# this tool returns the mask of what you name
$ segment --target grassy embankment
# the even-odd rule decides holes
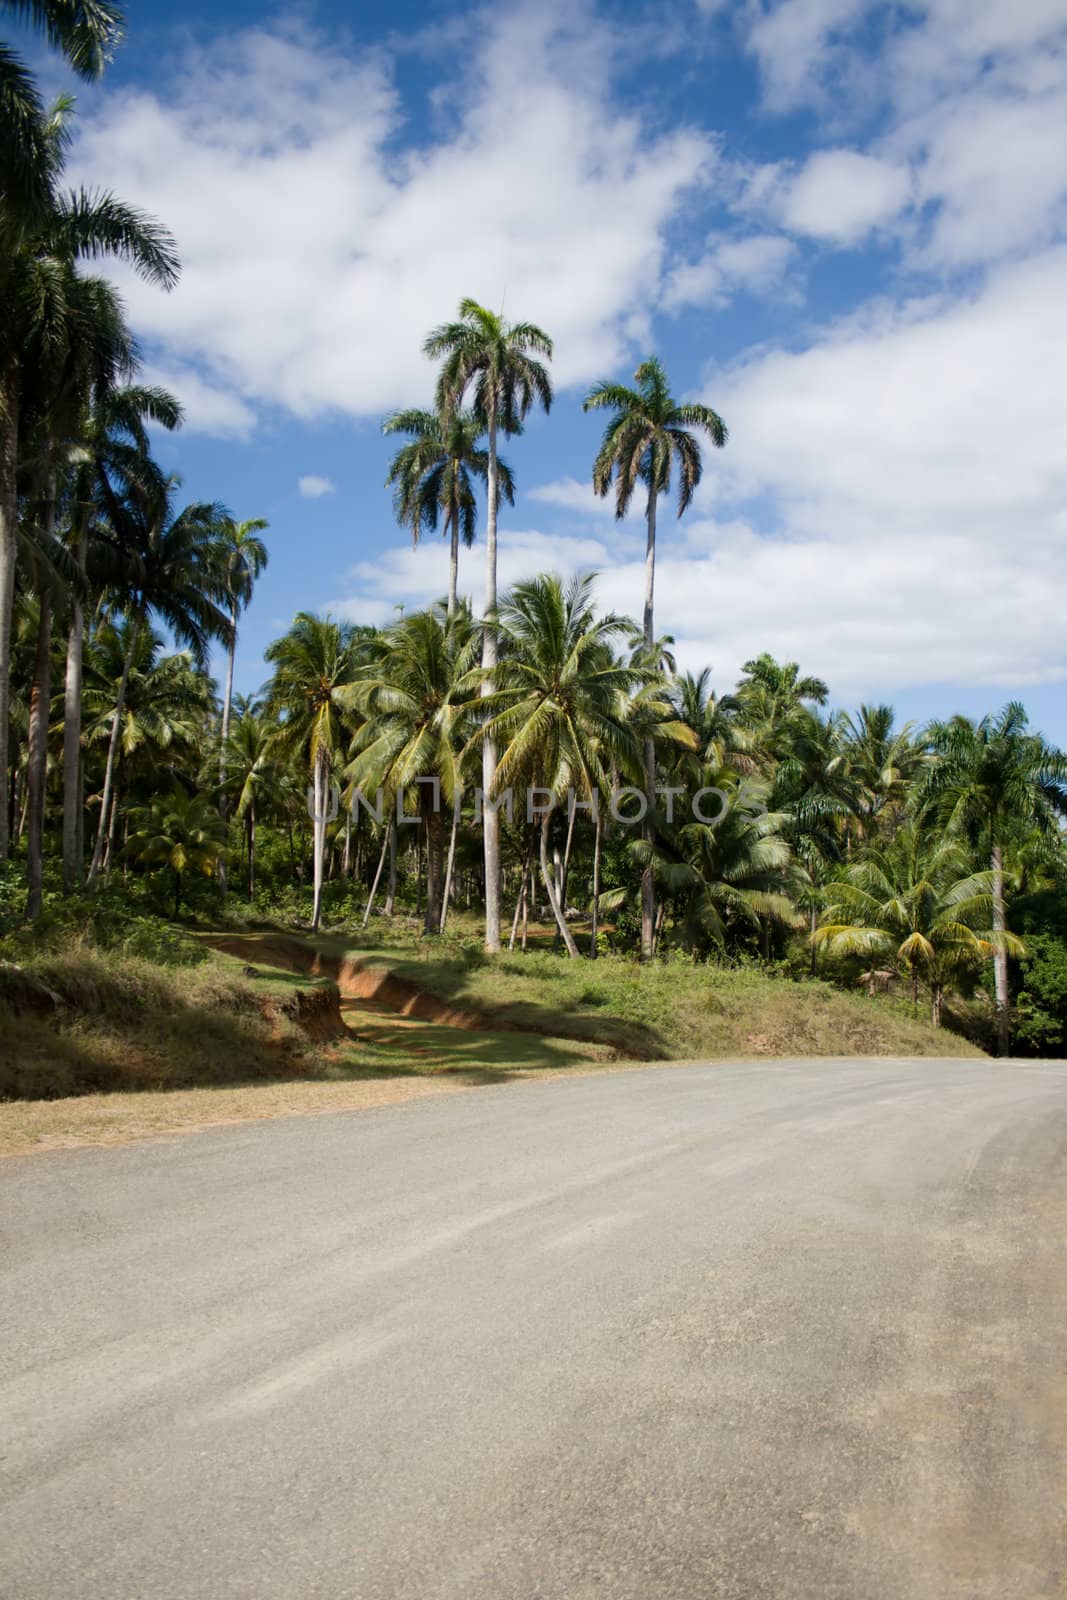
[[[0,1153],[71,1144],[102,1143],[228,1121],[392,1103],[426,1093],[570,1069],[589,1070],[604,1062],[780,1055],[978,1055],[956,1035],[936,1032],[901,1002],[842,993],[827,984],[790,981],[752,969],[737,970],[667,963],[644,969],[618,957],[572,964],[543,949],[487,961],[471,937],[425,942],[400,927],[386,937],[336,933],[313,940],[280,930],[225,935],[226,953],[208,944],[211,935],[185,942],[185,962],[165,963],[74,943],[29,957],[21,967],[60,1003],[15,1010],[0,991]]]

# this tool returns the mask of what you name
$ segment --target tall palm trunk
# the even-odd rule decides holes
[[[225,754],[230,728],[235,660],[238,611],[235,602],[231,607],[230,621],[232,629],[228,652],[227,667],[220,735],[219,766],[219,781],[221,787],[225,777]],[[221,803],[222,814],[225,815],[225,797]]]
[[[459,508],[455,492],[456,472],[456,463],[453,462],[453,495],[449,513],[450,551],[449,582],[447,614],[450,619],[456,615],[458,600],[459,522],[460,524]]]
[[[541,872],[547,896],[561,936],[570,957],[577,960],[579,953],[571,931],[567,925],[560,902],[558,892],[548,860],[548,836],[552,815],[550,811],[545,813],[542,823],[540,835],[540,856]]]
[[[17,503],[16,480],[19,396],[17,364],[11,362],[0,386],[0,784],[6,793],[9,762],[10,698],[10,669],[13,638],[13,620],[17,533]],[[9,848],[9,820],[7,803],[0,807],[0,862],[7,859]]]
[[[994,982],[996,1011],[997,1053],[1001,1056],[1009,1055],[1010,1048],[1010,1014],[1008,984],[1008,956],[1002,937],[996,941],[994,952]],[[1002,936],[1006,930],[1006,912],[1002,850],[999,843],[993,843],[991,861],[993,884],[992,926],[995,934]]]
[[[83,872],[81,822],[84,803],[81,752],[82,692],[84,641],[84,601],[76,589],[72,592],[64,691],[63,777],[63,886],[65,895],[74,893]],[[79,536],[75,557],[79,575],[85,577],[88,543],[86,532]]]
[[[392,917],[395,911],[397,884],[397,838],[395,818],[391,818],[388,828],[387,840],[388,846],[388,869],[387,892],[384,910],[384,914],[388,917]]]
[[[599,903],[601,888],[602,817],[598,803],[595,825],[593,864],[593,886],[591,924],[590,957],[594,961],[597,957],[599,926]]]
[[[654,593],[657,493],[651,482],[648,496],[644,615],[644,639],[647,650],[651,650],[654,643]],[[653,959],[655,935],[655,893],[651,858],[643,870],[641,880],[641,960],[646,961]],[[655,798],[655,753],[653,740],[649,737],[644,744],[645,787],[647,808],[642,830],[645,842],[651,846],[654,836],[651,813]]]
[[[454,868],[462,801],[462,791],[457,790],[453,803],[453,811],[439,925],[439,931],[444,933],[451,898],[454,872]]]
[[[246,816],[247,848],[247,886],[248,900],[250,904],[254,901],[255,879],[255,861],[256,829],[255,802],[251,799]]]
[[[143,607],[139,607],[133,617],[116,700],[116,705],[106,761],[100,816],[92,860],[88,876],[88,882],[91,887],[101,872],[108,835],[116,762],[129,677],[133,658],[143,624]]]
[[[34,919],[40,915],[43,905],[43,841],[47,772],[48,734],[51,682],[52,605],[47,586],[42,584],[34,669],[31,691],[28,745],[27,790],[28,801],[27,862],[27,918]]]
[[[501,947],[500,922],[500,813],[488,803],[494,794],[497,764],[497,753],[494,739],[485,738],[482,749],[482,767],[483,789],[486,803],[483,807],[483,829],[485,876],[485,947],[488,953],[498,953]],[[482,667],[490,672],[497,664],[497,642],[494,616],[497,603],[497,511],[498,489],[497,448],[497,417],[495,403],[488,419],[487,506],[487,555],[485,609],[486,618],[483,628]],[[482,695],[491,694],[493,687],[491,678],[486,677],[481,688]]]
[[[313,799],[314,807],[313,830],[313,908],[312,929],[317,932],[320,921],[324,871],[329,755],[321,746],[316,752],[313,769]]]
[[[383,840],[377,867],[362,920],[364,930],[368,925],[388,853],[392,865],[395,871],[395,819],[390,817]],[[386,915],[392,915],[387,902]]]

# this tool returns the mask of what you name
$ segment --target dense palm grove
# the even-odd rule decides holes
[[[533,579],[496,593],[498,504],[514,500],[517,470],[498,453],[501,439],[517,441],[531,408],[552,406],[551,338],[534,324],[510,323],[471,300],[425,340],[439,375],[431,405],[385,419],[399,445],[389,474],[398,519],[416,540],[439,529],[451,544],[449,596],[380,630],[302,613],[267,652],[269,678],[252,698],[232,693],[240,620],[268,558],[265,523],[208,503],[189,504],[152,457],[152,430],[181,427],[178,401],[139,380],[139,353],[115,288],[85,266],[96,256],[125,260],[164,293],[178,280],[178,251],[164,228],[110,196],[67,193],[62,180],[71,106],[46,107],[17,56],[0,50],[0,298],[0,771],[0,912],[9,926],[116,892],[174,914],[231,915],[240,903],[312,922],[415,916],[428,937],[477,913],[488,951],[526,946],[541,923],[563,957],[593,959],[606,948],[648,959],[751,960],[901,994],[942,1022],[962,999],[978,998],[966,1015],[1002,1049],[1067,1053],[1067,766],[1014,705],[981,721],[899,726],[888,706],[832,711],[827,684],[765,654],[747,664],[732,694],[714,693],[708,672],[681,674],[653,619],[657,517],[670,502],[683,515],[701,480],[704,450],[727,445],[726,423],[709,407],[678,403],[657,360],[640,365],[632,386],[597,384],[584,403],[607,418],[591,481],[623,517],[636,501],[647,523],[646,587],[641,622],[598,611],[594,577]],[[118,14],[107,4],[21,4],[84,76],[99,72],[117,35]],[[483,510],[487,569],[481,617],[460,597],[461,548],[473,544]],[[207,671],[212,645],[228,663],[221,685]]]

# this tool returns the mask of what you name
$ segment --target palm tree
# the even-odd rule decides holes
[[[488,482],[488,453],[480,446],[486,428],[473,411],[452,410],[442,414],[415,409],[396,412],[385,420],[382,431],[387,434],[403,433],[410,436],[410,442],[400,447],[391,464],[386,483],[394,487],[394,502],[398,523],[411,529],[414,547],[418,545],[424,526],[435,532],[440,518],[444,533],[450,536],[448,615],[455,615],[457,607],[459,542],[470,548],[475,538],[477,508],[473,478]],[[497,457],[497,489],[510,505],[514,505],[514,480],[507,462]]]
[[[909,722],[897,729],[893,708],[887,705],[864,705],[860,706],[856,716],[845,718],[847,763],[856,795],[856,812],[863,835],[867,836],[887,817],[891,823],[901,816],[910,790],[930,761],[922,741],[915,736],[914,724]]]
[[[639,480],[647,487],[646,520],[647,527],[643,626],[645,649],[650,653],[655,649],[654,596],[657,503],[660,494],[669,492],[673,470],[677,467],[679,487],[678,516],[684,515],[702,478],[703,463],[697,434],[705,433],[717,449],[726,445],[727,427],[714,409],[701,404],[679,404],[671,393],[667,376],[659,359],[650,358],[637,367],[634,389],[607,380],[594,387],[586,397],[584,410],[612,410],[593,468],[593,483],[596,493],[606,497],[614,481],[617,519],[626,517]],[[652,959],[655,916],[654,886],[650,862],[642,881],[642,959]],[[655,790],[655,753],[650,739],[645,746],[646,800],[651,809]],[[652,843],[652,823],[646,820],[646,842]]]
[[[128,261],[143,278],[168,289],[177,281],[178,265],[173,239],[160,225],[108,194],[62,193],[59,188],[65,150],[67,102],[62,102],[42,130],[41,184],[45,201],[16,227],[4,207],[0,207],[0,773],[7,773],[11,630],[16,552],[18,445],[26,384],[39,366],[53,366],[55,352],[68,346],[74,335],[71,308],[78,260],[107,254]],[[7,816],[0,807],[0,861],[7,855]],[[84,7],[60,7],[58,3],[46,9],[56,17]]]
[[[162,491],[163,479],[149,452],[148,421],[173,432],[182,422],[182,408],[174,396],[160,387],[102,381],[94,383],[94,392],[78,428],[77,453],[79,458],[71,486],[70,540],[78,573],[84,580],[107,531],[107,512],[118,507],[134,483]],[[63,740],[64,807],[63,812],[63,873],[65,894],[72,894],[83,872],[81,833],[84,800],[81,764],[81,732],[85,610],[78,584],[71,588],[64,693]]]
[[[224,513],[218,505],[194,504],[174,515],[171,497],[176,480],[169,480],[162,493],[133,484],[124,502],[113,511],[112,526],[121,566],[122,608],[133,623],[118,689],[105,770],[100,819],[88,881],[92,885],[101,871],[129,669],[142,627],[154,614],[188,650],[199,667],[205,666],[209,642],[215,638],[229,644],[231,622],[218,603],[224,597],[225,577],[216,528]]]
[[[876,961],[895,961],[910,975],[913,1003],[917,1004],[919,979],[924,976],[930,985],[934,1026],[941,1025],[945,988],[963,973],[975,971],[998,952],[1023,955],[1023,943],[1010,933],[990,928],[994,905],[993,872],[968,872],[967,854],[957,839],[933,836],[913,820],[885,846],[874,849],[827,889],[828,906],[812,938],[838,957],[864,956]]]
[[[265,808],[281,799],[283,791],[282,775],[275,758],[277,727],[267,718],[247,709],[234,721],[224,752],[223,789],[236,797],[235,817],[244,824],[246,846],[247,896],[249,903],[254,901],[257,830],[257,823]]]
[[[437,787],[424,781],[419,786],[419,808],[426,841],[427,883],[423,932],[439,932],[445,910],[442,799],[454,808],[462,790],[461,757],[465,727],[470,716],[472,692],[469,681],[479,641],[466,607],[451,617],[435,608],[405,617],[379,636],[364,674],[343,697],[365,720],[353,743],[354,760],[345,774],[354,784],[400,797],[417,780],[435,779]]]
[[[309,800],[313,808],[313,929],[317,930],[320,923],[330,776],[336,757],[347,741],[344,689],[353,681],[357,663],[352,630],[330,619],[299,612],[288,632],[272,643],[264,654],[275,668],[268,692],[268,708],[283,719],[277,736],[279,748],[305,757],[313,779]]]
[[[1067,757],[1030,731],[1024,706],[1013,701],[995,717],[987,716],[976,724],[962,716],[931,726],[927,734],[935,757],[925,782],[920,786],[920,803],[935,810],[949,825],[959,828],[990,860],[992,879],[992,927],[997,938],[994,960],[998,1052],[1007,1055],[1010,1045],[1007,921],[1004,876],[1004,848],[1020,833],[1053,829],[1057,817],[1067,816]]]
[[[540,864],[545,891],[568,955],[577,958],[578,950],[566,920],[560,885],[548,864],[548,838],[554,810],[562,800],[598,804],[610,788],[610,767],[636,757],[637,746],[629,713],[629,699],[651,677],[647,670],[618,661],[611,645],[633,625],[615,614],[597,618],[592,605],[593,575],[577,576],[565,586],[557,576],[544,575],[516,585],[499,606],[500,658],[494,670],[495,687],[485,700],[488,720],[474,735],[475,740],[493,739],[502,747],[496,778],[499,786],[525,781],[546,792],[550,803],[541,813]]]
[[[483,693],[490,694],[497,653],[495,618],[497,606],[497,525],[500,485],[497,434],[519,434],[524,420],[535,403],[549,411],[553,396],[551,381],[541,358],[552,359],[553,341],[534,323],[511,323],[467,297],[460,302],[457,321],[441,325],[430,333],[424,344],[424,353],[441,361],[436,400],[439,413],[460,409],[470,391],[475,412],[487,431],[486,585],[482,645]],[[486,805],[483,818],[485,874],[486,950],[493,954],[500,951],[500,828],[498,812]],[[483,740],[483,793],[490,797],[496,784],[496,747],[492,738]]]
[[[223,776],[226,743],[229,736],[238,620],[241,612],[250,602],[255,582],[268,564],[268,553],[265,545],[258,535],[270,526],[265,519],[248,519],[239,522],[230,517],[220,519],[217,530],[225,572],[225,586],[229,609],[231,627],[220,735],[220,784]]]
[[[744,664],[736,693],[741,721],[750,731],[755,744],[763,754],[765,767],[769,770],[779,761],[788,757],[796,738],[804,738],[809,725],[807,719],[812,706],[824,706],[829,696],[828,685],[821,679],[812,675],[802,675],[797,662],[779,663],[767,652]]]
[[[10,47],[0,42],[0,191],[4,198],[0,235],[25,226],[49,204],[52,152],[47,116],[31,74]],[[0,8],[45,34],[49,43],[64,55],[69,66],[84,80],[98,79],[122,35],[123,12],[109,0],[0,0]]]
[[[168,867],[172,872],[174,881],[174,916],[180,913],[183,876],[190,871],[198,871],[209,877],[214,873],[225,850],[226,831],[224,822],[204,797],[190,794],[177,783],[168,795],[154,797],[148,805],[135,811],[131,819],[135,829],[126,848],[130,858],[143,865]]]

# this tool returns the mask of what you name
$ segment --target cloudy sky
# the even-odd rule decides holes
[[[521,492],[502,522],[502,581],[539,569],[597,568],[604,604],[640,611],[641,526],[617,523],[588,487],[599,424],[580,412],[584,388],[659,351],[678,394],[709,400],[731,428],[685,521],[662,514],[657,616],[687,667],[712,662],[720,686],[763,648],[829,678],[836,703],[889,697],[909,716],[983,710],[1020,695],[1049,734],[1067,743],[1067,139],[1067,8],[1062,0],[681,0],[671,7],[623,0],[540,0],[482,8],[433,0],[272,8],[244,0],[187,0],[179,28],[165,0],[130,0],[130,39],[102,88],[80,89],[76,171],[155,211],[177,234],[185,273],[171,296],[124,283],[152,373],[186,400],[187,428],[159,450],[193,497],[224,499],[237,515],[269,518],[272,562],[245,625],[239,675],[248,690],[263,680],[262,646],[302,607],[378,623],[445,590],[445,547],[434,538],[414,552],[392,519],[380,418],[392,406],[428,403],[433,383],[420,340],[465,294],[545,327],[555,339],[556,406],[507,449]],[[483,553],[465,554],[460,583],[479,602]]]

